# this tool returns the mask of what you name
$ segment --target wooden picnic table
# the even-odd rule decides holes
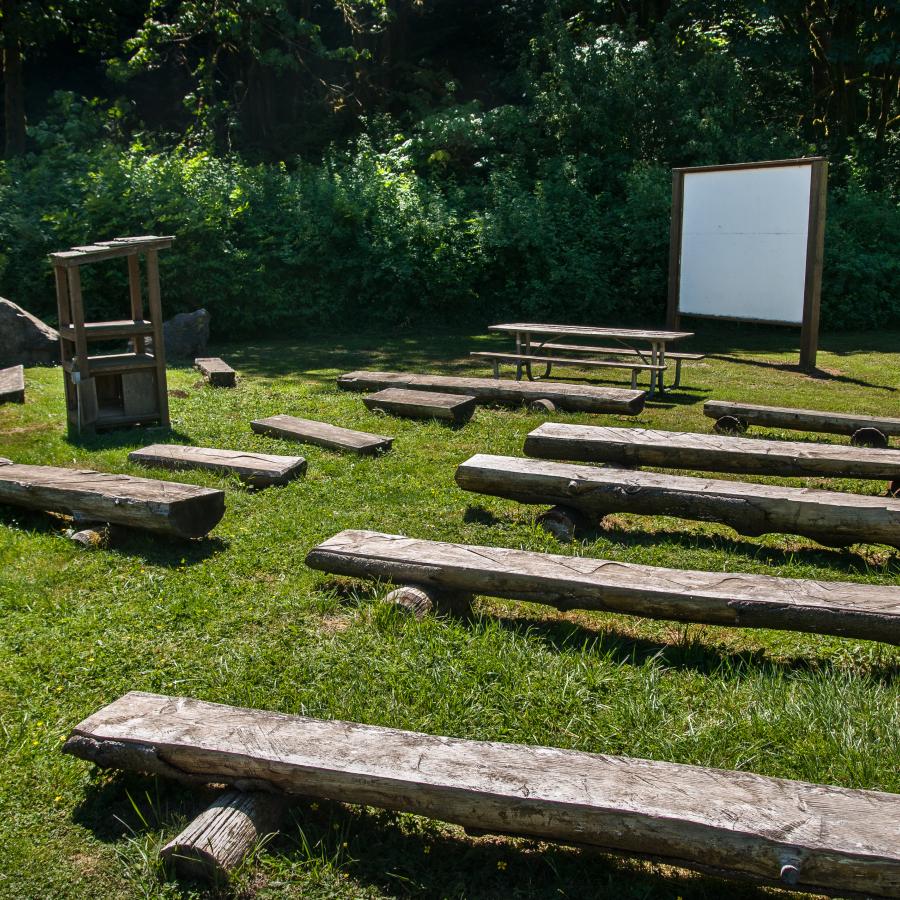
[[[545,346],[560,338],[575,338],[602,339],[621,344],[624,349],[632,351],[645,362],[653,366],[665,366],[666,346],[671,343],[692,337],[694,333],[689,332],[532,323],[503,323],[489,326],[488,330],[510,333],[515,336],[517,357],[541,356]],[[530,380],[537,380],[531,370],[533,360],[523,359],[517,363],[517,380],[521,380],[523,368]],[[656,383],[661,393],[664,389],[664,368],[651,373],[651,394]],[[549,360],[541,378],[549,377],[554,360]],[[584,345],[583,351],[601,353],[603,349]],[[583,349],[578,345],[569,345],[568,350]]]

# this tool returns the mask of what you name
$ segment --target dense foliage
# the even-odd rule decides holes
[[[155,232],[176,234],[176,246],[163,257],[167,311],[207,306],[217,330],[238,334],[363,318],[398,322],[522,315],[539,318],[600,321],[659,320],[664,307],[670,210],[670,167],[824,153],[831,161],[823,314],[825,328],[900,325],[898,282],[898,19],[890,5],[847,2],[831,7],[780,0],[714,5],[687,2],[633,4],[629,17],[605,2],[474,4],[465,20],[448,0],[321,3],[271,1],[119,3],[107,18],[87,0],[69,0],[51,18],[58,39],[107,66],[90,84],[100,100],[51,89],[69,83],[61,72],[34,101],[44,114],[28,131],[27,153],[13,155],[0,169],[0,292],[52,319],[53,295],[47,251],[120,234]],[[102,266],[89,275],[98,315],[116,309],[124,273]],[[48,34],[48,6],[17,4],[24,32]],[[84,26],[104,21],[89,41]]]

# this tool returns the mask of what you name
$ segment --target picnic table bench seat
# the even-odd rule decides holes
[[[649,358],[649,352],[622,346],[615,347],[573,344],[557,343],[545,343],[540,345],[541,350],[600,353],[619,356]],[[672,389],[677,388],[680,384],[683,361],[696,361],[704,359],[707,354],[675,351],[666,351],[665,360],[675,360],[675,377],[670,386]]]
[[[543,377],[549,376],[552,365],[566,365],[622,369],[631,370],[631,387],[636,390],[638,373],[646,371],[651,372],[650,395],[654,392],[655,380],[652,376],[666,370],[666,366],[634,362],[618,362],[610,360],[595,360],[512,352],[472,351],[469,356],[491,360],[493,365],[495,378],[499,378],[499,364],[504,361],[519,364],[525,364],[530,368],[532,362],[544,363],[547,367]]]

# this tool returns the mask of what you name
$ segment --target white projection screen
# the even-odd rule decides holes
[[[824,229],[824,196],[828,165],[821,157],[747,164],[673,169],[673,210],[669,286],[669,325],[677,328],[679,315],[683,315],[801,326],[801,364],[809,368],[815,365]]]

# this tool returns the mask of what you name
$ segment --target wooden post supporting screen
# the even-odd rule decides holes
[[[673,178],[668,291],[668,328],[677,329],[681,315],[800,326],[800,365],[805,369],[815,368],[823,261],[827,171],[827,160],[818,157],[739,164],[673,169]]]

